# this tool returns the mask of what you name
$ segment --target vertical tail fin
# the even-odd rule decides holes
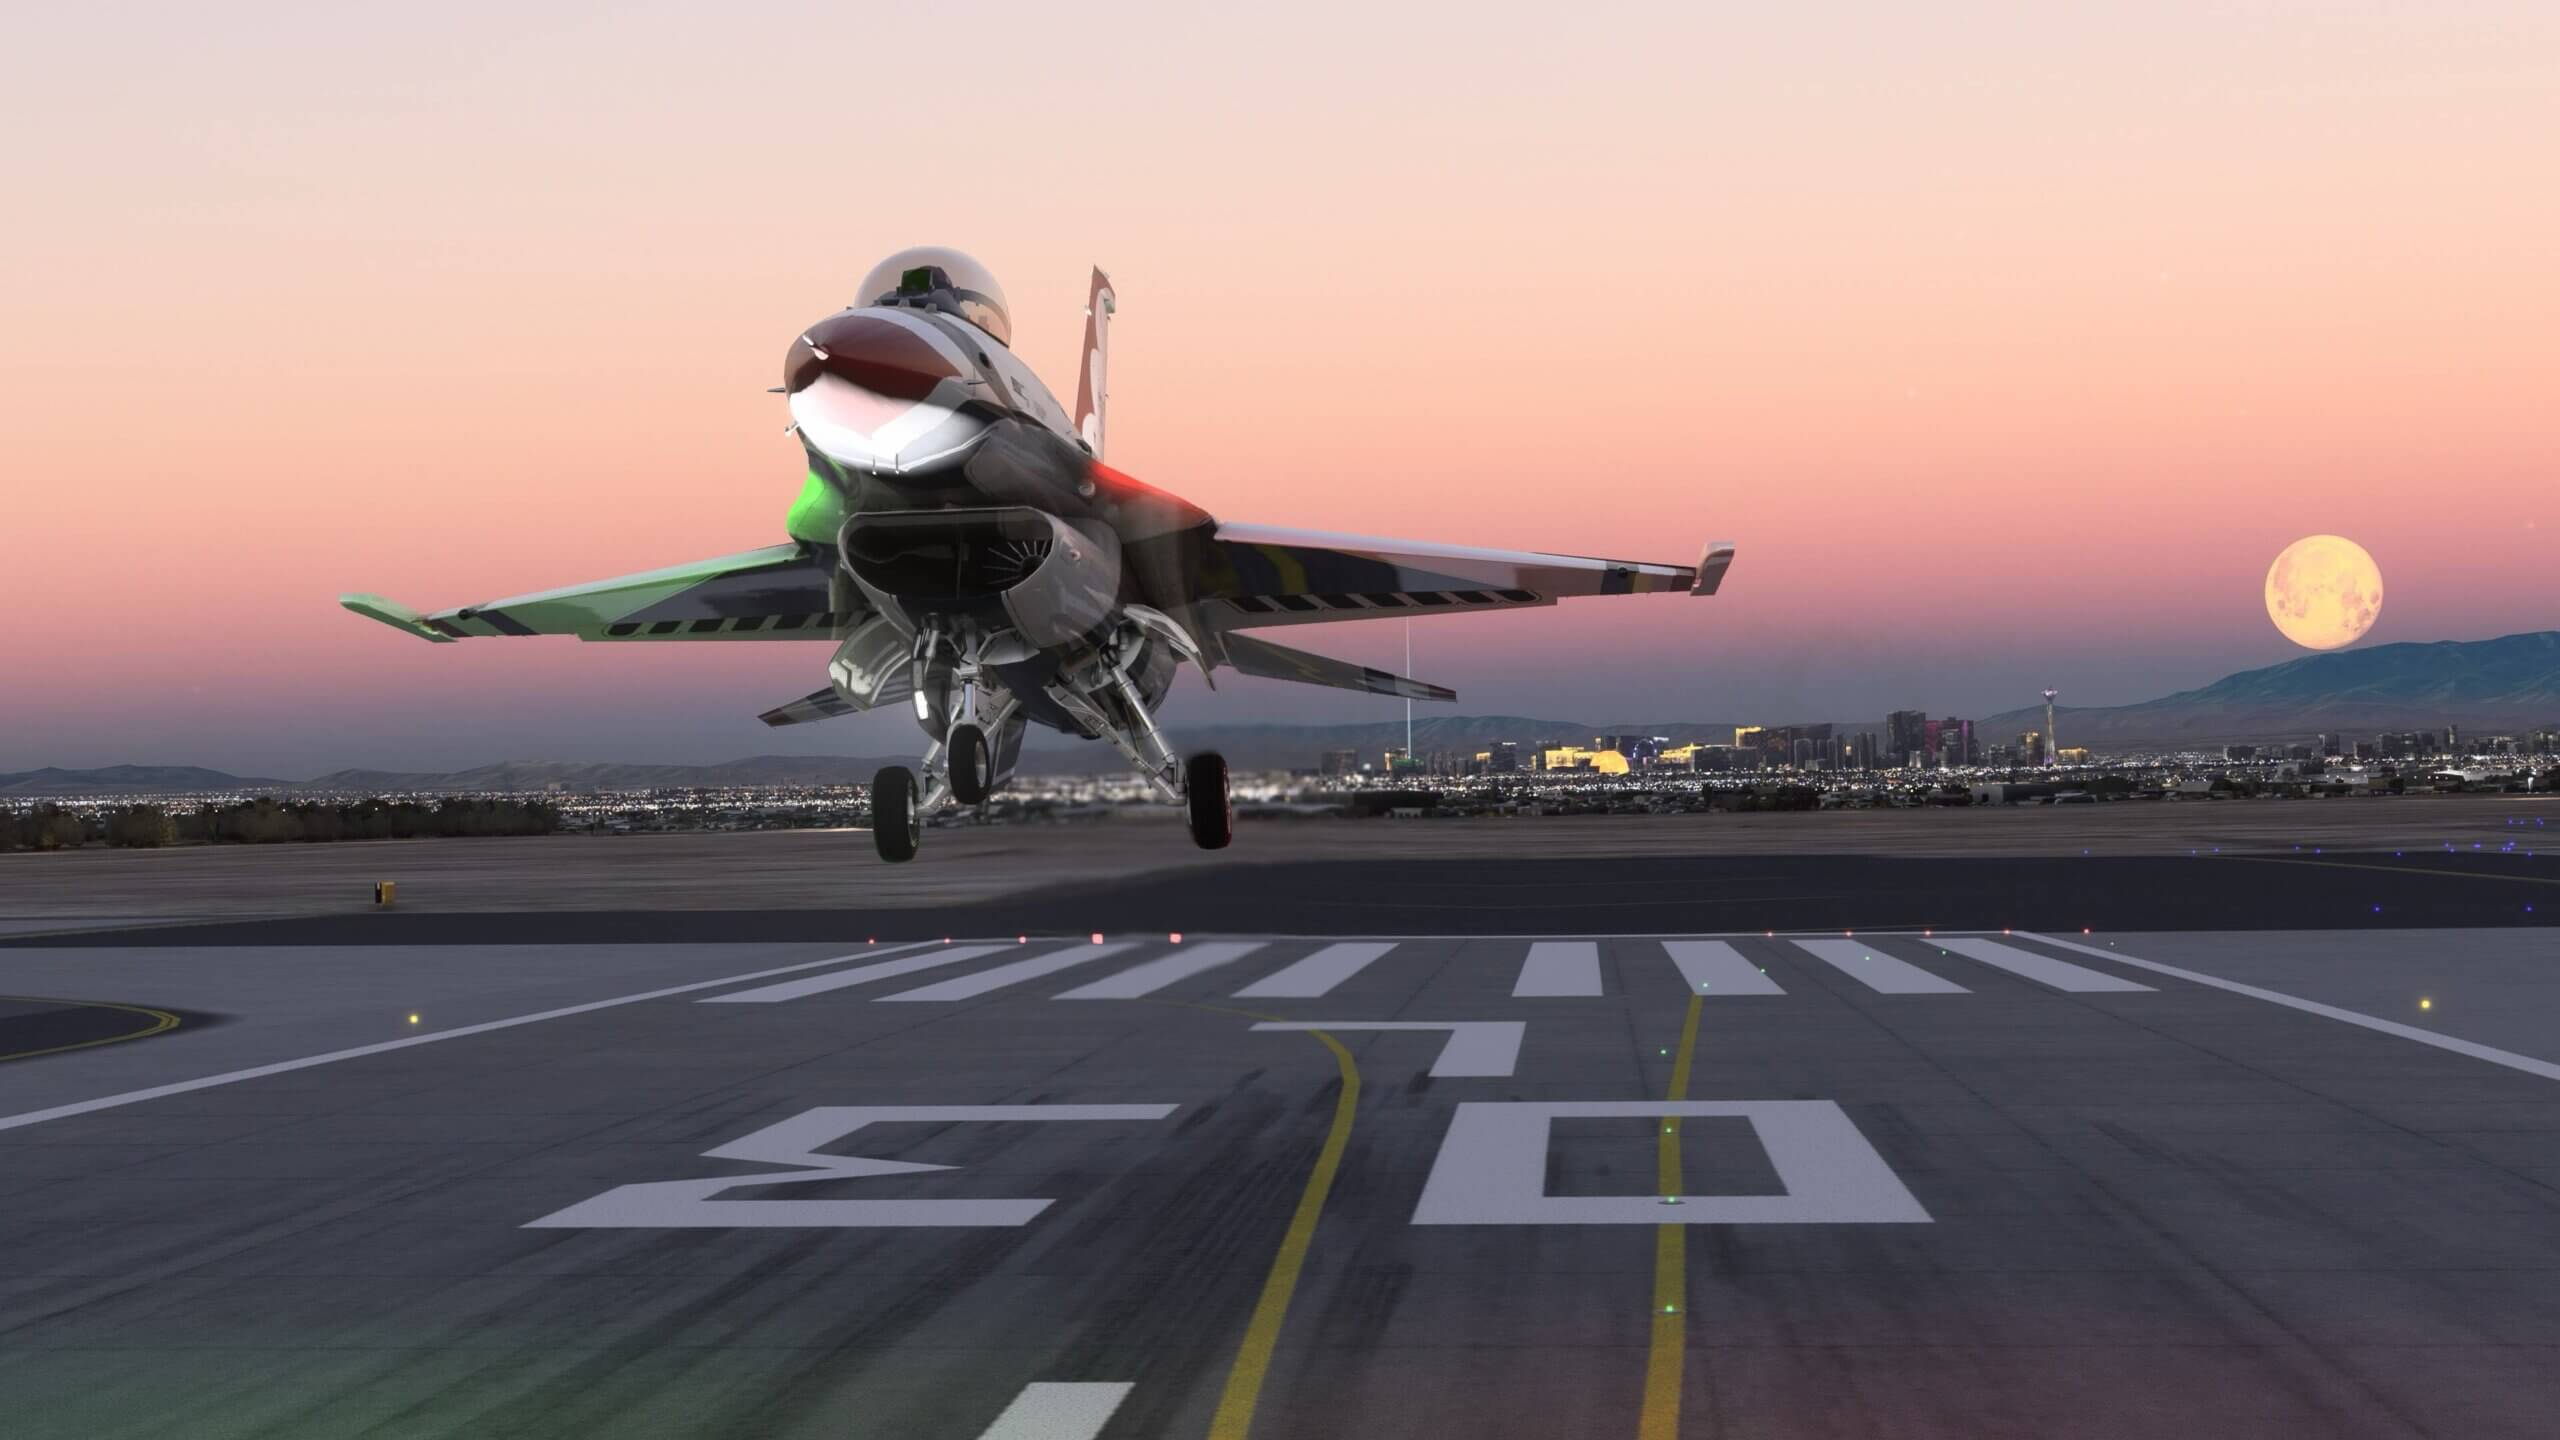
[[[1077,433],[1096,460],[1103,457],[1105,413],[1107,398],[1107,331],[1109,318],[1114,312],[1117,301],[1108,276],[1097,267],[1093,270],[1085,317],[1085,328],[1082,358],[1073,418]]]

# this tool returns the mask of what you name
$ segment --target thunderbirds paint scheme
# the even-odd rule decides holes
[[[794,724],[905,703],[931,741],[917,776],[902,766],[882,770],[873,789],[876,845],[887,860],[912,858],[925,816],[948,803],[980,803],[1015,770],[1028,723],[1111,743],[1169,799],[1185,802],[1195,840],[1216,849],[1230,834],[1225,763],[1213,753],[1180,759],[1153,717],[1180,664],[1424,700],[1454,700],[1454,691],[1243,634],[1265,627],[1543,606],[1570,596],[1716,591],[1734,548],[1710,543],[1694,567],[1407,542],[1226,523],[1104,465],[1107,331],[1116,296],[1101,270],[1091,276],[1080,379],[1070,412],[1011,351],[1010,315],[991,273],[958,251],[919,247],[888,257],[861,284],[858,303],[811,326],[787,351],[782,393],[809,467],[784,543],[691,564],[423,615],[375,595],[342,596],[346,608],[434,642],[489,636],[569,635],[595,642],[806,640],[831,644],[826,687],[763,714],[767,725]]]

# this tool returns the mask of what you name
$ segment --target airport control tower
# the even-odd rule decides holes
[[[2046,765],[2051,766],[2058,764],[2058,744],[2055,731],[2055,702],[2058,692],[2052,689],[2047,689],[2042,692],[2045,700],[2046,718],[2044,747]]]

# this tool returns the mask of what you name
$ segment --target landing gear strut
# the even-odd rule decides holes
[[[919,849],[922,825],[915,775],[905,767],[895,766],[882,768],[876,775],[871,789],[872,831],[881,860],[895,864],[913,859]]]
[[[1227,766],[1221,754],[1204,751],[1189,758],[1185,766],[1185,804],[1189,833],[1200,848],[1212,850],[1225,848],[1232,840],[1232,811]]]

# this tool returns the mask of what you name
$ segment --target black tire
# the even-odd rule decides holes
[[[981,728],[973,724],[963,723],[951,727],[946,737],[946,755],[953,798],[963,804],[974,805],[984,802],[990,794],[992,765],[987,738]]]
[[[913,859],[919,850],[921,828],[916,781],[913,773],[904,767],[891,766],[877,772],[871,789],[872,831],[880,858],[885,862],[900,863]]]
[[[1189,757],[1185,772],[1185,800],[1188,825],[1192,838],[1200,848],[1212,850],[1226,848],[1232,840],[1232,814],[1227,766],[1221,754],[1205,752]]]

